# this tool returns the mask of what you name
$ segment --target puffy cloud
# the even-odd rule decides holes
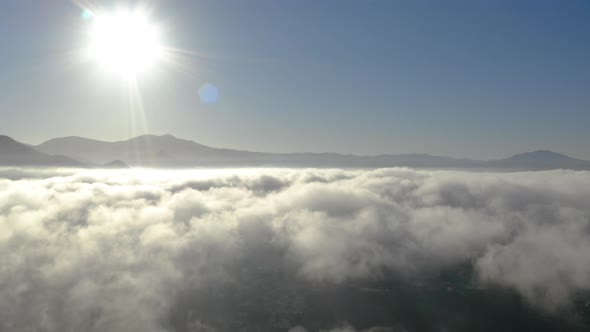
[[[370,170],[264,169],[167,171],[149,170],[66,170],[0,169],[0,330],[33,331],[197,331],[234,330],[246,320],[239,313],[265,311],[265,326],[293,327],[302,308],[297,284],[331,285],[366,279],[377,280],[387,274],[415,277],[467,263],[474,267],[480,287],[494,285],[513,289],[535,306],[551,312],[570,305],[576,294],[590,290],[590,172],[562,171],[507,173],[479,173],[440,171],[418,171],[402,168]],[[227,304],[223,289],[235,296],[232,319],[219,314]],[[343,326],[339,331],[354,330]]]

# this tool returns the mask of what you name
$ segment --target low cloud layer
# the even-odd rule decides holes
[[[357,280],[377,280],[393,273],[401,278],[420,278],[450,267],[468,263],[475,270],[475,286],[510,288],[541,312],[556,312],[571,305],[577,295],[590,289],[590,173],[569,171],[506,173],[481,173],[395,169],[364,171],[275,169],[167,171],[133,170],[36,170],[0,169],[0,330],[23,331],[211,331],[234,328],[213,304],[219,302],[217,290],[228,289],[244,298],[254,299],[263,312],[297,312],[302,305],[290,283],[336,285]],[[279,323],[291,328],[305,330],[298,322]],[[272,295],[266,296],[258,290],[274,288]]]

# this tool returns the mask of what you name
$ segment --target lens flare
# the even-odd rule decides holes
[[[213,104],[217,102],[219,97],[219,91],[217,87],[210,83],[204,83],[199,89],[199,95],[201,102],[208,104]]]

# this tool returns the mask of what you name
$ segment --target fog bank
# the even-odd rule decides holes
[[[213,331],[234,325],[219,326],[227,317],[214,317],[219,311],[206,304],[217,303],[215,289],[234,289],[242,301],[252,298],[268,314],[295,317],[302,306],[294,284],[303,283],[322,287],[395,275],[412,281],[451,267],[467,264],[475,269],[473,284],[481,288],[498,287],[513,290],[537,310],[553,314],[571,305],[575,296],[590,289],[590,172],[560,171],[510,173],[479,173],[440,171],[418,171],[400,168],[367,171],[272,169],[166,171],[144,170],[45,170],[0,168],[0,330],[25,331]],[[295,318],[283,324],[296,331],[306,329]],[[354,328],[345,326],[332,328],[343,332]],[[261,294],[276,286],[269,297]],[[261,276],[269,276],[261,285]]]

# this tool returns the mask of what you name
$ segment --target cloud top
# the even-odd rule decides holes
[[[215,318],[212,304],[219,300],[212,290],[222,287],[232,289],[244,299],[256,299],[257,306],[266,305],[260,290],[274,288],[269,312],[298,312],[301,308],[296,289],[285,283],[310,283],[320,285],[335,285],[364,279],[377,280],[387,274],[418,278],[449,267],[468,264],[474,268],[478,287],[499,286],[514,290],[537,309],[554,312],[570,305],[577,293],[590,291],[590,172],[565,171],[506,173],[481,173],[415,170],[400,168],[365,171],[274,169],[167,171],[145,170],[46,170],[0,168],[0,330],[29,331],[202,331],[233,328],[225,317]]]

